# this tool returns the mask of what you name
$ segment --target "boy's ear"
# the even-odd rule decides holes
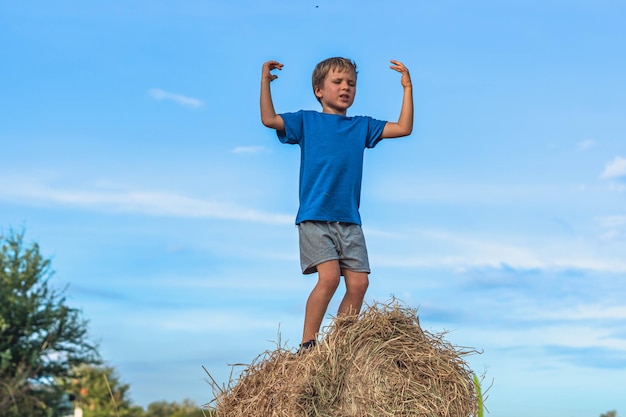
[[[315,86],[314,88],[314,92],[315,96],[319,99],[322,98],[322,90],[319,86]]]

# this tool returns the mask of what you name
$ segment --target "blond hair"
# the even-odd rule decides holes
[[[340,57],[333,57],[324,60],[317,64],[312,75],[312,86],[315,93],[316,87],[322,87],[325,79],[330,70],[345,71],[353,71],[356,79],[357,73],[357,66],[355,62],[349,59]]]

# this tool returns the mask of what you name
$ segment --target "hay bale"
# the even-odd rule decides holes
[[[306,353],[298,354],[280,347],[261,355],[243,371],[236,381],[230,381],[226,388],[215,391],[215,417],[381,417],[385,416],[444,417],[467,417],[477,415],[477,400],[471,371],[462,358],[475,350],[458,350],[444,340],[442,334],[432,334],[421,329],[416,310],[401,306],[396,300],[387,304],[376,304],[366,307],[358,317],[336,317],[321,336],[321,344]]]

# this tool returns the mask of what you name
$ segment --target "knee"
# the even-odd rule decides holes
[[[365,294],[369,285],[369,280],[367,274],[362,274],[362,277],[360,273],[358,277],[352,277],[348,280],[346,280],[346,291],[350,293],[357,294]]]
[[[328,293],[334,293],[338,287],[340,282],[340,276],[328,276],[320,275],[318,279],[318,286],[324,291]]]

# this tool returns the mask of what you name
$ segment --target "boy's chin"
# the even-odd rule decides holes
[[[344,113],[351,107],[352,103],[343,103],[333,106],[329,106],[329,108],[330,108],[337,112],[342,112]]]

